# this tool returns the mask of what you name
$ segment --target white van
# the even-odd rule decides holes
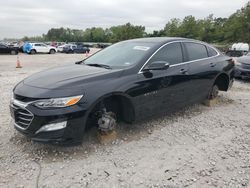
[[[249,45],[246,43],[234,43],[231,48],[231,50],[241,51],[248,52],[249,50]]]

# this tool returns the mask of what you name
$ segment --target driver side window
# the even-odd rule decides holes
[[[181,45],[178,41],[177,43],[174,43],[168,44],[161,49],[150,59],[149,64],[156,61],[165,61],[172,65],[184,62],[183,61],[183,57]]]

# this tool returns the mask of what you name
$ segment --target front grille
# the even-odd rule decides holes
[[[250,64],[246,64],[242,63],[241,66],[243,69],[250,69]]]
[[[33,114],[24,108],[22,108],[14,104],[12,104],[13,112],[14,119],[16,124],[20,127],[24,129],[27,129],[31,123],[33,119]]]

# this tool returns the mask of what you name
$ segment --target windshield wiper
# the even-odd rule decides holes
[[[85,61],[83,60],[75,62],[75,64],[81,64]]]
[[[112,69],[109,65],[101,64],[85,64],[89,66],[101,67],[107,69]]]

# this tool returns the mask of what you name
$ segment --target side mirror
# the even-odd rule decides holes
[[[164,61],[157,61],[150,63],[151,64],[147,66],[142,70],[146,71],[151,70],[165,70],[169,68],[170,64],[168,62]]]

